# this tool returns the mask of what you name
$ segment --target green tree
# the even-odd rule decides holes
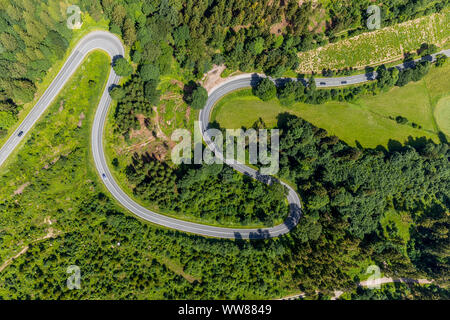
[[[142,80],[147,81],[151,80],[155,80],[159,78],[159,67],[153,64],[146,64],[141,67],[139,74],[142,79]]]
[[[447,56],[443,54],[440,54],[436,56],[436,67],[440,67],[444,65],[447,60]]]
[[[250,41],[249,48],[250,52],[254,55],[258,55],[259,54],[263,51],[264,47],[264,39],[260,37],[257,38],[251,42]]]
[[[121,100],[125,95],[125,91],[122,87],[118,86],[117,86],[113,88],[109,91],[111,98],[115,100]]]
[[[197,109],[201,109],[204,107],[208,97],[208,94],[205,88],[201,86],[198,86],[198,87],[194,89],[190,98],[189,101],[188,101],[192,108]]]
[[[144,87],[144,91],[146,99],[150,102],[151,105],[157,105],[159,104],[160,96],[160,92],[161,91],[157,90],[158,82],[154,80],[150,80],[145,83]]]
[[[175,43],[175,44],[177,47],[185,45],[186,41],[190,39],[189,27],[187,25],[183,25],[179,27],[173,32],[173,36]]]
[[[124,22],[123,29],[123,35],[124,41],[126,45],[130,46],[136,41],[137,37],[136,32],[135,25],[134,21],[130,18],[127,17]]]
[[[128,62],[125,58],[121,57],[114,61],[113,68],[117,75],[122,76],[126,76],[124,77],[131,75],[133,71],[133,68]]]
[[[267,78],[263,78],[253,90],[254,95],[255,95],[261,99],[261,100],[266,101],[273,99],[276,95],[277,92],[275,84],[269,79]]]

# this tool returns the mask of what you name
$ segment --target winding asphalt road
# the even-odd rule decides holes
[[[108,167],[105,157],[103,145],[103,132],[111,99],[107,90],[119,81],[120,77],[111,69],[106,86],[101,98],[95,115],[91,138],[93,156],[96,168],[103,182],[114,198],[123,206],[137,216],[147,221],[177,230],[211,237],[235,239],[258,239],[276,237],[289,232],[299,221],[301,214],[301,205],[299,197],[291,187],[281,182],[288,190],[287,196],[290,210],[288,218],[282,224],[269,228],[255,229],[223,228],[189,222],[162,215],[147,209],[135,202],[122,190],[114,179]],[[0,167],[25,137],[82,62],[88,53],[94,50],[103,50],[113,59],[124,54],[124,48],[120,40],[114,35],[108,32],[100,31],[95,31],[82,38],[70,55],[56,77],[30,112],[0,150]],[[200,113],[200,128],[206,143],[211,150],[215,149],[214,145],[206,132],[211,112],[215,103],[223,96],[231,91],[250,86],[256,82],[260,75],[252,74],[245,74],[230,79],[213,90],[210,94],[205,107]],[[320,79],[316,79],[318,87],[325,87],[346,84],[352,84],[364,82],[370,80],[374,75],[358,75],[348,77]],[[237,171],[266,183],[273,183],[275,178],[261,175],[255,170],[235,161],[225,161]],[[449,56],[450,50],[446,50],[445,54]],[[284,81],[287,79],[280,79],[275,82]],[[399,64],[399,68],[405,67]]]

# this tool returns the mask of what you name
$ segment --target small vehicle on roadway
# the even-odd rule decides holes
[[[341,84],[347,84],[347,81],[341,81]]]
[[[23,135],[23,131],[21,131],[18,133],[18,137],[21,137]]]
[[[102,177],[105,178],[106,178],[106,174],[104,173],[102,173]]]
[[[320,82],[320,85],[326,85],[326,83],[324,82]]]

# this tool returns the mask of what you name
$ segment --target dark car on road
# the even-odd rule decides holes
[[[21,137],[23,135],[23,131],[21,131],[18,133],[18,137]]]
[[[347,84],[347,81],[341,81],[341,84]]]
[[[326,83],[324,82],[320,82],[320,85],[326,85]]]

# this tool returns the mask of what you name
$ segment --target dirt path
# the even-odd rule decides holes
[[[204,75],[201,81],[203,87],[204,87],[209,93],[211,89],[227,80],[227,78],[222,78],[221,76],[222,72],[226,69],[226,65],[214,65],[212,69]]]
[[[427,284],[431,284],[434,280],[422,279],[400,278],[394,278],[384,277],[378,279],[362,281],[363,282],[358,283],[358,286],[366,287],[380,285],[388,283],[408,283]],[[297,294],[284,297],[276,300],[294,300],[298,298],[304,298],[306,294],[302,292]],[[341,295],[345,293],[344,291],[336,290],[333,297],[331,297],[331,300],[337,300]],[[316,293],[320,293],[317,290]]]
[[[421,279],[401,278],[394,278],[384,277],[379,279],[369,280],[363,281],[359,283],[359,286],[372,286],[384,284],[389,283],[408,283],[427,284],[431,284],[433,281],[425,279]]]
[[[17,195],[22,194],[25,188],[30,185],[30,182],[27,182],[25,183],[20,186],[19,187],[18,189],[14,191],[14,195]]]
[[[16,259],[28,251],[30,245],[26,245],[28,246],[23,247],[21,251],[14,256],[8,259],[1,265],[0,266],[0,273]],[[31,244],[35,243],[39,241],[51,238],[58,236],[61,232],[57,231],[50,227],[46,235],[42,237],[32,241]]]

